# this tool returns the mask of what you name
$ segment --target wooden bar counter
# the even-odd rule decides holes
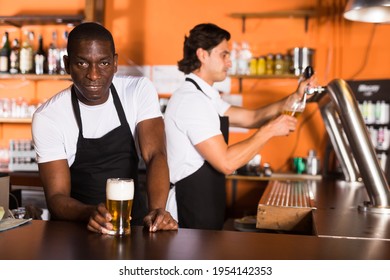
[[[152,259],[175,260],[215,260],[226,259],[249,260],[263,259],[276,260],[293,259],[297,260],[364,259],[390,259],[390,215],[366,213],[358,212],[357,205],[367,199],[364,186],[352,186],[332,181],[309,181],[317,208],[313,212],[313,226],[316,230],[314,235],[277,233],[226,231],[216,231],[185,229],[174,231],[150,233],[141,227],[132,227],[131,235],[122,237],[106,236],[90,232],[86,228],[86,224],[54,221],[41,221],[35,220],[11,230],[0,232],[0,260],[32,259],[44,260],[49,259],[73,259],[77,260],[90,259],[129,259],[148,260]]]
[[[231,259],[245,260],[268,259],[294,259],[298,260],[317,259],[390,259],[390,242],[382,240],[327,238],[312,236],[260,233],[225,231],[218,232],[214,231],[183,229],[177,231],[150,233],[146,231],[141,227],[132,227],[132,235],[123,237],[104,236],[86,231],[85,225],[75,223],[34,220],[30,223],[15,229],[0,233],[0,259],[16,260],[21,259],[27,260],[32,259],[46,260],[51,259],[74,259],[78,260],[89,259],[135,259],[142,260],[159,259],[170,260],[174,259],[183,260],[208,260]]]

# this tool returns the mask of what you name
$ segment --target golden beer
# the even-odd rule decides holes
[[[114,235],[121,235],[130,233],[130,219],[132,206],[133,202],[134,192],[134,183],[132,179],[115,178],[111,178],[107,180],[106,188],[107,204],[106,206],[108,210],[112,217],[111,222],[113,226],[113,230],[108,233]]]
[[[281,113],[283,114],[295,117],[296,118],[297,118],[303,113],[300,111],[289,111],[285,110]]]

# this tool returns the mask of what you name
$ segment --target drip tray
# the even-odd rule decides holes
[[[281,233],[290,233],[310,235],[316,235],[316,232],[312,216],[312,212],[315,208],[312,191],[306,181],[271,181],[267,187],[259,202],[258,207],[256,223],[256,229],[267,230],[272,230]]]

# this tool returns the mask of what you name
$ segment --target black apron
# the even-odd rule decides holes
[[[74,87],[72,85],[72,104],[75,116],[79,129],[79,133],[77,145],[77,149],[74,162],[70,168],[71,176],[71,197],[72,197],[86,204],[90,204],[95,205],[106,202],[106,180],[109,178],[134,178],[135,189],[132,212],[132,225],[142,225],[142,221],[147,212],[146,204],[142,199],[138,185],[138,156],[131,130],[126,118],[124,111],[113,83],[110,87],[113,100],[120,121],[120,125],[100,138],[92,139],[87,139],[83,137],[83,132],[79,106]]]
[[[188,228],[205,229],[222,230],[225,219],[226,201],[225,175],[216,170],[206,161],[205,161],[201,168],[194,173],[175,183],[176,191],[176,196],[179,226],[182,228]],[[226,143],[228,143],[228,138],[229,122],[228,117],[220,116],[220,128]],[[189,77],[185,80],[194,84],[199,91],[203,92],[197,83]]]

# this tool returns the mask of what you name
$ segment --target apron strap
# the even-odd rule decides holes
[[[188,77],[184,80],[187,81],[188,81],[195,85],[196,88],[200,91],[205,94],[198,84],[191,78],[188,78]]]
[[[72,104],[75,116],[79,129],[79,134],[82,134],[83,128],[82,130],[82,126],[80,110],[78,102],[78,99],[76,94],[74,85],[72,85],[71,92],[71,94]]]

